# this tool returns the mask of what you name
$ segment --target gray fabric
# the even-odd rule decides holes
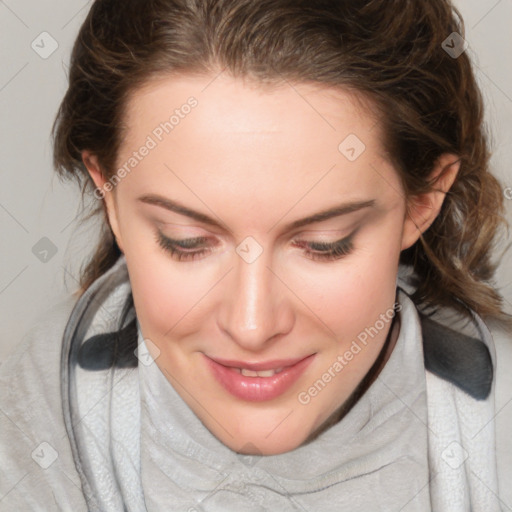
[[[69,300],[54,306],[45,320],[41,321],[30,330],[14,354],[3,363],[0,369],[0,510],[5,512],[32,511],[63,511],[82,512],[87,510],[79,476],[76,471],[63,419],[60,389],[60,360],[63,331],[75,301],[71,296]]]
[[[139,413],[140,401],[136,367],[109,365],[101,358],[100,370],[92,370],[81,365],[86,358],[83,352],[84,342],[97,339],[106,333],[115,333],[123,327],[123,314],[131,290],[124,258],[121,258],[113,268],[94,283],[75,306],[67,324],[63,339],[62,360],[62,383],[61,388],[65,424],[84,493],[90,511],[145,511],[141,484],[139,447],[140,427]],[[126,358],[126,350],[121,339],[115,336],[114,355],[111,360]]]

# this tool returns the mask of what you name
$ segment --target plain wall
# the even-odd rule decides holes
[[[94,230],[78,229],[76,219],[80,198],[78,187],[72,183],[62,184],[53,171],[51,159],[50,131],[57,108],[66,89],[67,64],[72,43],[91,3],[75,0],[17,1],[0,1],[0,46],[2,50],[0,76],[1,141],[0,176],[0,226],[1,248],[0,283],[0,362],[18,344],[29,327],[54,304],[76,289],[78,269],[91,250],[96,236]],[[456,2],[466,20],[468,49],[474,60],[487,105],[487,117],[494,141],[493,168],[505,187],[512,187],[512,59],[512,32],[509,25],[512,18],[512,0],[461,0]],[[507,307],[512,313],[512,258],[509,252],[506,260],[502,258],[497,280],[508,302]],[[508,218],[512,221],[512,200],[507,200]]]

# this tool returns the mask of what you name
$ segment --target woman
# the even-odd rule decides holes
[[[495,435],[496,361],[511,358],[510,342],[498,355],[485,321],[511,322],[492,283],[494,268],[489,256],[503,218],[502,191],[488,169],[489,156],[482,125],[482,102],[465,49],[462,23],[448,2],[305,1],[193,0],[96,1],[82,26],[71,59],[69,87],[56,119],[54,157],[60,175],[74,177],[95,197],[106,228],[83,274],[80,294],[34,331],[24,347],[2,367],[5,477],[2,505],[13,509],[70,510],[377,510],[494,511],[503,508],[503,491],[512,468],[501,466],[495,454],[508,448]]]

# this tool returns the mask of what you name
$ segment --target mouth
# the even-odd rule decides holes
[[[215,359],[205,356],[207,364],[214,377],[222,386],[226,390],[234,396],[245,401],[264,401],[271,400],[285,393],[301,376],[312,361],[315,355],[314,354],[301,358],[276,360],[257,363],[229,360]]]

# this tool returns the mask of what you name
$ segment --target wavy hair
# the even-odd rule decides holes
[[[435,222],[412,247],[401,253],[401,262],[413,267],[416,287],[413,299],[419,304],[436,307],[448,306],[467,313],[469,308],[484,316],[506,321],[511,318],[503,312],[503,300],[493,283],[496,264],[491,260],[499,230],[505,227],[503,191],[497,179],[489,172],[489,147],[483,119],[483,102],[467,51],[456,58],[444,49],[454,31],[464,38],[464,21],[450,0],[315,0],[124,0],[96,0],[82,25],[72,51],[68,87],[53,126],[54,164],[60,176],[77,178],[84,194],[95,187],[80,157],[85,148],[96,154],[107,179],[115,173],[116,158],[122,137],[123,115],[130,94],[153,78],[175,74],[210,74],[225,70],[233,76],[253,79],[262,84],[278,84],[288,80],[319,83],[353,91],[370,100],[377,110],[383,130],[385,148],[400,177],[407,198],[433,189],[429,176],[439,156],[447,152],[458,155],[461,168]],[[102,203],[90,215],[103,212],[102,234],[94,253],[81,272],[81,291],[111,267],[121,254],[108,223]]]

